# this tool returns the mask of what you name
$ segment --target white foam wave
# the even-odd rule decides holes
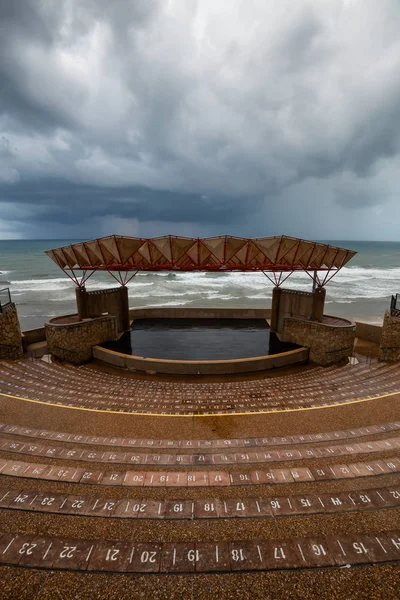
[[[73,282],[71,280],[64,277],[65,278],[44,278],[32,279],[16,280],[12,280],[12,283],[16,285],[34,285],[48,282],[55,283],[68,283],[73,286]]]
[[[210,293],[207,297],[208,299],[212,299],[227,300],[241,299],[241,296],[225,295],[221,294]]]
[[[75,294],[65,294],[65,293],[60,296],[55,296],[50,299],[48,299],[52,302],[74,302],[76,297],[75,298]]]
[[[244,273],[236,272],[214,273],[190,272],[186,273],[175,273],[173,278],[167,281],[165,273],[146,273],[145,277],[158,277],[152,281],[151,289],[147,290],[150,297],[158,297],[162,296],[166,298],[187,297],[209,299],[243,298],[254,299],[270,299],[272,295],[272,283],[261,273]],[[379,269],[375,268],[354,266],[342,269],[330,282],[327,288],[328,297],[332,301],[347,303],[355,302],[361,299],[385,299],[400,287],[400,268]],[[311,292],[312,280],[306,273],[294,273],[288,280],[284,282],[283,287],[294,288]],[[131,283],[130,287],[133,296],[135,285],[137,280]]]
[[[51,292],[64,291],[70,289],[74,294],[75,287],[75,283],[68,278],[39,278],[37,279],[13,280],[10,281],[10,286],[12,293],[19,292],[25,293],[30,292]],[[86,285],[87,289],[91,290],[99,288],[110,288],[118,286],[117,282],[102,281],[102,282],[88,281]]]
[[[136,308],[160,307],[161,306],[184,306],[190,304],[190,302],[168,301],[167,302],[163,301],[162,303],[158,303],[150,302],[139,306]]]
[[[64,279],[36,279],[34,280],[15,280],[10,282],[10,288],[12,293],[17,292],[27,293],[30,292],[55,292],[63,290],[70,288],[74,286],[73,282],[69,282]]]
[[[372,279],[383,281],[390,279],[396,279],[400,281],[400,267],[391,267],[382,269],[369,267],[360,267],[356,266],[354,267],[345,267],[336,275],[334,280],[343,282],[346,281],[352,281]]]

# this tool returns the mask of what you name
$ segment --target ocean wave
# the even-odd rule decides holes
[[[381,268],[371,267],[349,266],[341,269],[334,279],[335,281],[349,279],[353,280],[361,278],[362,279],[372,278],[382,280],[386,280],[388,277],[400,279],[400,267],[391,267]]]
[[[230,300],[238,299],[242,299],[242,297],[240,296],[226,295],[211,293],[208,295],[208,299]]]
[[[198,272],[180,273],[149,273],[142,274],[130,282],[129,289],[131,295],[171,298],[177,297],[220,298],[226,297],[259,299],[271,299],[273,285],[260,273],[246,273],[232,272],[219,274]],[[383,299],[400,289],[400,267],[386,269],[355,267],[346,267],[332,279],[327,287],[327,294],[330,299],[351,301],[368,298]],[[75,295],[75,284],[66,277],[51,277],[47,275],[41,278],[19,279],[11,280],[10,284],[11,292],[17,294],[32,293],[49,294],[48,301],[72,300]],[[303,273],[294,273],[282,286],[306,291],[311,291],[312,285],[310,277]],[[113,288],[119,285],[113,280],[90,279],[86,285],[88,290]],[[63,293],[62,299],[57,297],[57,293]],[[51,293],[55,293],[53,298]]]
[[[131,306],[217,306],[219,301],[222,305],[241,306],[271,306],[273,284],[260,272],[166,272],[143,272],[134,277],[128,286]],[[366,260],[364,265],[345,266],[328,284],[326,303],[330,305],[329,312],[345,315],[355,313],[360,306],[361,314],[378,315],[381,309],[383,313],[391,294],[400,291],[400,267],[394,266],[381,269]],[[41,276],[36,265],[35,273],[24,279],[25,271],[3,271],[3,276],[12,272],[10,287],[18,306],[30,313],[36,310],[48,317],[76,311],[75,285],[68,277],[49,273],[47,269]],[[296,272],[282,284],[284,288],[293,288],[310,292],[312,288],[312,279],[303,272]],[[105,273],[97,273],[85,284],[88,290],[115,288],[119,285],[112,277]],[[37,319],[38,315],[20,315],[24,318],[30,316]]]
[[[176,277],[178,273],[174,273],[169,271],[151,271],[147,272],[139,272],[135,277],[139,278],[143,278],[150,277],[157,278],[172,279]]]
[[[190,304],[190,302],[184,302],[166,301],[168,302],[163,302],[159,304],[152,302],[147,303],[143,305],[139,305],[134,308],[145,308],[154,307],[175,306],[184,306]]]
[[[68,278],[37,278],[39,279],[11,280],[10,282],[10,286],[12,293],[19,292],[35,292],[64,291],[68,289],[75,290],[75,283]],[[115,287],[118,285],[116,281],[110,282],[91,282],[87,281],[86,288],[89,290],[100,288],[110,288]]]
[[[48,299],[50,303],[51,302],[55,302],[59,303],[60,302],[71,303],[75,303],[76,296],[74,295],[76,294],[67,295],[63,294],[62,296],[54,297]]]
[[[61,282],[49,281],[50,282],[40,281],[35,280],[31,281],[27,280],[26,282],[15,282],[11,281],[10,286],[11,293],[13,294],[16,292],[27,293],[32,292],[37,293],[58,292],[66,290],[69,288],[73,287],[72,281],[69,285]]]

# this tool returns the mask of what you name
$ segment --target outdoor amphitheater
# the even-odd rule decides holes
[[[250,239],[229,237],[203,238],[162,237],[149,239],[110,236],[49,250],[48,255],[76,286],[76,313],[54,317],[38,329],[20,332],[17,309],[10,294],[2,297],[0,317],[0,567],[3,598],[172,599],[360,599],[399,598],[400,524],[400,313],[395,295],[380,326],[349,320],[325,313],[325,298],[331,278],[355,256],[352,250],[284,236]],[[134,294],[134,276],[141,271],[261,272],[273,290],[271,306],[239,308],[129,307],[128,288]],[[88,291],[85,282],[100,271],[116,279],[116,287]],[[284,287],[288,278],[299,271],[310,276],[310,291]]]

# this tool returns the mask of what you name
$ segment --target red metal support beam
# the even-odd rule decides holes
[[[275,263],[278,260],[279,256],[280,249],[282,244],[283,238],[283,236],[281,236],[277,251],[275,257]]]
[[[169,238],[169,242],[171,258],[171,263],[173,266],[175,262],[174,257],[173,246],[172,241],[172,237],[170,234]]]
[[[118,283],[121,285],[123,285],[122,280],[121,273],[119,272],[118,271],[119,275],[119,279],[114,275],[112,271],[108,270],[108,272],[117,282]]]
[[[114,239],[116,246],[120,263],[121,265],[123,264],[122,257],[119,246],[117,239],[117,238],[114,234]]]

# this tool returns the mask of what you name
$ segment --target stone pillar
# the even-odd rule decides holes
[[[280,303],[281,287],[274,287],[272,296],[271,319],[271,323],[270,328],[271,332],[278,332],[279,324],[279,307]]]
[[[383,361],[400,361],[400,318],[393,315],[388,311],[385,313],[378,358]]]
[[[85,287],[76,287],[75,291],[76,295],[77,310],[79,321],[84,319],[89,318],[89,315],[87,303],[87,293]]]
[[[326,293],[326,289],[323,287],[317,287],[313,294],[313,304],[312,309],[311,320],[321,322],[324,312],[324,306]]]
[[[120,326],[122,331],[130,331],[129,306],[128,290],[127,286],[123,286],[120,288],[121,302],[121,315]]]
[[[14,303],[10,303],[3,307],[3,312],[0,312],[0,359],[7,359],[16,360],[23,357],[22,337],[16,308]]]

